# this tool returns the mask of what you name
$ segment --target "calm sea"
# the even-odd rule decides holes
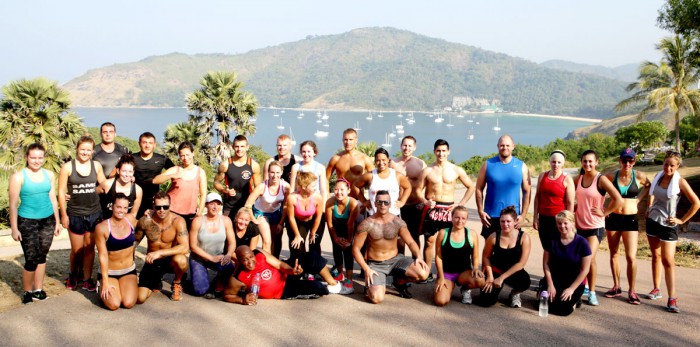
[[[410,134],[418,140],[416,155],[431,151],[435,140],[441,138],[449,141],[451,151],[450,158],[459,163],[475,155],[484,155],[498,151],[496,145],[499,135],[510,134],[518,144],[543,145],[559,137],[565,137],[571,130],[592,124],[587,122],[533,117],[509,114],[465,114],[461,117],[442,115],[443,122],[436,122],[437,114],[413,113],[412,124],[408,112],[385,112],[381,114],[373,112],[370,121],[368,112],[327,111],[328,119],[318,123],[317,111],[305,111],[300,116],[300,111],[276,109],[258,109],[257,132],[249,138],[252,144],[261,145],[268,154],[275,154],[276,137],[283,132],[296,139],[295,153],[298,153],[298,145],[305,140],[315,140],[319,149],[318,161],[326,163],[334,153],[342,147],[342,131],[347,128],[358,128],[360,142],[375,141],[378,145],[391,144],[386,149],[393,154],[400,151],[400,138]],[[96,127],[107,120],[117,126],[117,134],[135,139],[143,132],[150,131],[161,141],[167,125],[187,120],[187,111],[182,108],[148,109],[120,108],[75,108],[76,112],[80,115],[87,126]],[[328,136],[320,137],[314,134],[319,130],[328,132]],[[403,134],[397,127],[403,126]],[[498,125],[500,131],[493,130]]]

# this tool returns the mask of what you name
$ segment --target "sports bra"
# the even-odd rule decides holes
[[[632,169],[632,175],[629,184],[625,186],[621,186],[618,181],[619,173],[619,169],[615,174],[615,178],[613,182],[614,187],[618,190],[623,198],[628,199],[632,199],[637,197],[639,193],[639,188],[637,184],[635,171]]]
[[[126,219],[125,219],[130,228],[130,232],[125,238],[119,239],[113,236],[111,228],[111,218],[107,220],[108,224],[109,236],[106,242],[106,245],[108,252],[117,251],[125,249],[133,246],[135,241],[134,229],[130,222]]]
[[[349,218],[349,209],[350,211],[349,204],[349,200],[350,198],[348,197],[345,202],[346,207],[344,212],[343,214],[339,214],[337,209],[338,205],[338,201],[336,198],[332,212],[333,212],[333,217],[337,218],[338,219],[345,219]]]
[[[298,197],[296,202],[294,211],[295,217],[303,219],[305,219],[312,216],[316,213],[316,208],[315,204],[313,200],[313,196],[311,196],[310,199],[310,204],[309,208],[310,209],[303,211],[300,203],[302,198]]]

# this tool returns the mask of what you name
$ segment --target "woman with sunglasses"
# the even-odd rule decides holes
[[[636,276],[636,260],[638,237],[637,205],[640,197],[644,195],[643,191],[650,185],[645,174],[634,169],[636,154],[630,147],[621,151],[619,159],[620,169],[605,175],[612,183],[615,188],[620,194],[624,201],[621,207],[609,215],[605,222],[607,239],[610,251],[610,263],[613,280],[613,287],[603,295],[608,298],[620,297],[622,293],[620,279],[619,251],[620,239],[624,246],[627,264],[628,296],[628,303],[639,306],[640,300],[635,290]]]
[[[686,180],[680,176],[677,170],[682,163],[681,153],[671,151],[667,153],[664,160],[663,170],[656,175],[651,184],[649,191],[650,199],[646,222],[646,231],[652,254],[652,274],[654,287],[647,297],[654,300],[661,298],[660,285],[660,271],[662,263],[669,297],[666,310],[673,313],[679,313],[675,288],[675,265],[674,260],[678,235],[679,226],[688,222],[691,218],[700,208],[700,201]],[[676,210],[681,193],[690,201],[691,205],[686,213],[681,218],[677,217]]]

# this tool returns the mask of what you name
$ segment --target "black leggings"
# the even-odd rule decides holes
[[[351,245],[344,249],[335,243],[333,241],[333,257],[336,268],[343,265],[345,269],[352,271],[354,267],[354,258],[352,252],[352,245]],[[336,236],[348,239],[347,224],[344,225],[339,225],[335,227]],[[351,242],[353,240],[348,240]]]
[[[503,284],[512,287],[512,290],[516,292],[523,292],[530,288],[530,276],[523,268],[510,276],[504,280]],[[498,288],[493,287],[489,293],[486,293],[481,289],[480,298],[481,302],[479,303],[483,306],[493,306],[498,301],[498,297],[503,287]],[[500,277],[499,273],[494,279]]]
[[[295,237],[295,235],[290,226],[287,230],[288,237],[289,241],[289,247],[290,253],[292,257],[297,256],[301,254],[306,253],[306,247],[305,245],[308,241],[309,245],[309,252],[316,251],[318,255],[322,255],[321,250],[321,243],[322,239],[325,229],[325,224],[323,221],[320,223],[316,233],[316,238],[314,244],[310,244],[310,240],[307,240],[307,236],[308,236],[313,227],[314,221],[314,217],[311,220],[303,222],[298,220],[296,221],[297,227],[301,237],[304,239],[304,243],[300,247],[299,249],[294,249],[291,244]]]
[[[38,265],[46,263],[46,258],[53,240],[56,223],[53,215],[40,219],[29,219],[18,216],[18,224],[17,226],[22,238],[20,242],[24,253],[25,261],[24,269],[31,272],[35,271]]]
[[[581,298],[585,288],[584,284],[579,285],[575,290],[570,300],[564,301],[561,300],[561,295],[564,289],[568,288],[568,285],[560,284],[555,281],[554,284],[557,292],[554,301],[549,303],[549,313],[554,314],[552,315],[566,316],[570,315],[574,311],[574,307]]]
[[[281,299],[310,299],[329,294],[328,289],[319,281],[314,280],[310,281],[306,280],[301,280],[299,275],[289,275],[286,280],[285,285]],[[318,253],[313,252],[293,256],[285,262],[290,266],[294,266],[296,260],[298,260],[299,264],[307,274],[319,274],[326,266],[327,260]]]

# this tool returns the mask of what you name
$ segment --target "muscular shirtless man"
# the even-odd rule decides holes
[[[282,134],[278,136],[276,145],[277,153],[275,156],[270,158],[265,162],[263,172],[264,181],[267,181],[269,177],[268,169],[271,162],[278,161],[283,167],[282,175],[281,178],[288,183],[291,184],[291,171],[294,164],[301,161],[299,156],[292,154],[291,138],[287,134]]]
[[[359,225],[355,234],[353,246],[353,257],[364,271],[366,284],[368,288],[367,297],[372,303],[378,304],[384,300],[386,289],[386,277],[391,274],[394,279],[393,284],[401,296],[409,299],[411,295],[407,289],[407,283],[426,279],[430,269],[420,257],[420,250],[410,234],[404,221],[389,212],[390,200],[389,191],[379,191],[375,199],[377,209],[376,213],[366,219]],[[398,237],[402,238],[411,251],[415,261],[398,253]],[[367,240],[367,262],[361,249]]]
[[[414,240],[420,246],[420,217],[422,214],[422,199],[417,192],[418,187],[421,186],[420,181],[422,171],[427,165],[423,160],[417,157],[413,156],[417,143],[416,139],[412,136],[408,135],[403,138],[401,142],[401,156],[394,158],[390,164],[390,167],[407,177],[412,189],[409,196],[405,204],[400,208],[401,218],[405,221]],[[404,253],[405,248],[402,244],[404,240],[400,240],[399,245],[400,253]]]
[[[139,244],[145,235],[148,243],[145,262],[139,277],[137,303],[141,304],[145,302],[155,290],[160,290],[162,278],[165,273],[173,272],[175,276],[172,285],[172,291],[171,300],[179,302],[182,298],[182,288],[181,281],[188,268],[187,254],[189,250],[188,232],[184,218],[169,211],[170,197],[166,192],[160,191],[155,194],[153,206],[154,210],[151,217],[147,215],[141,218],[136,226],[135,245]]]
[[[326,176],[329,181],[334,171],[338,178],[342,177],[352,184],[366,172],[370,171],[375,168],[371,159],[365,154],[357,150],[356,147],[358,140],[357,132],[353,128],[348,128],[343,133],[343,150],[332,157],[329,162],[326,169]]]
[[[233,141],[233,156],[220,164],[214,180],[214,188],[221,193],[225,201],[224,202],[223,214],[228,216],[232,210],[235,213],[244,206],[247,199],[250,193],[256,186],[260,184],[260,168],[259,164],[248,156],[248,141],[246,137],[242,135],[237,135]]]
[[[438,231],[452,226],[451,212],[453,208],[459,205],[466,206],[468,200],[474,193],[476,187],[462,168],[448,161],[450,151],[448,142],[439,138],[434,144],[434,153],[437,161],[423,170],[419,182],[419,196],[423,197],[422,230],[425,239],[424,258],[429,267],[434,259],[436,235]],[[457,179],[468,189],[458,203],[453,202]],[[426,281],[433,282],[432,272]]]

